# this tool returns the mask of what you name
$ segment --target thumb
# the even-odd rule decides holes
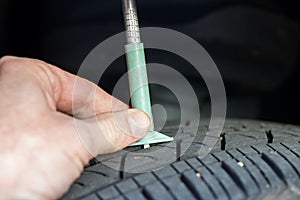
[[[94,157],[101,154],[111,153],[122,149],[135,142],[147,134],[149,130],[150,126],[150,120],[148,116],[143,112],[135,109],[127,109],[129,110],[117,111],[119,112],[106,113],[96,116],[92,118],[81,120],[75,118],[77,132],[80,138],[82,144],[90,155],[88,156]]]

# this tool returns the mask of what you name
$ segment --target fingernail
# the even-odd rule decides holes
[[[150,122],[149,118],[144,112],[136,110],[132,110],[134,111],[131,111],[128,118],[128,122],[130,127],[132,136],[137,137],[141,137],[145,135],[148,131],[149,130]]]

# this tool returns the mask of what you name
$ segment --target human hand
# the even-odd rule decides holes
[[[101,154],[117,151],[140,139],[148,132],[150,121],[146,114],[137,110],[129,109],[127,105],[109,95],[96,85],[88,81],[68,73],[56,67],[41,61],[32,59],[12,57],[3,57],[0,61],[0,92],[1,96],[0,107],[0,187],[0,199],[55,199],[60,197],[80,174],[84,167],[92,157]]]

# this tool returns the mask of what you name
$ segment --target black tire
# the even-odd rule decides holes
[[[272,199],[276,198],[283,199],[300,199],[300,127],[296,126],[258,121],[240,120],[227,120],[223,130],[225,134],[208,155],[203,158],[197,156],[202,143],[200,142],[206,132],[207,126],[201,125],[195,139],[192,144],[184,154],[174,162],[163,168],[154,171],[137,174],[133,174],[122,172],[130,158],[120,152],[113,154],[98,157],[92,160],[62,199],[83,199],[87,200],[98,199],[192,199]],[[110,160],[120,160],[118,164],[121,170],[113,170],[100,162]],[[128,148],[129,151],[144,152],[162,148],[163,144],[159,144],[147,149],[142,149],[135,147]],[[170,135],[175,132],[176,126],[170,126],[164,131]],[[176,145],[173,150],[175,157],[180,147]],[[183,133],[191,127],[183,127]],[[184,142],[184,138],[179,142]]]

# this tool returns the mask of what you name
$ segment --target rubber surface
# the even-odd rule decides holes
[[[224,129],[224,133],[210,153],[204,157],[198,157],[204,135],[207,129],[205,122],[201,124],[195,139],[192,144],[184,154],[173,163],[167,164],[171,159],[169,154],[160,162],[168,165],[156,170],[138,174],[122,172],[128,169],[144,168],[154,162],[156,158],[145,158],[140,160],[140,166],[130,166],[130,160],[139,158],[129,156],[129,154],[118,152],[114,154],[99,156],[90,163],[62,199],[134,199],[213,199],[300,199],[300,127],[289,125],[257,121],[237,120],[227,120]],[[150,152],[165,146],[165,144],[160,144],[147,149],[142,149],[135,147],[129,147],[127,151],[138,152]],[[180,127],[185,134],[186,138],[177,138],[182,143],[191,137],[189,123],[184,127]],[[168,125],[164,132],[170,136],[177,131],[176,125]],[[115,163],[119,170],[115,170],[103,164],[103,161],[110,161]],[[174,157],[178,156],[181,150],[177,142],[172,150]],[[223,145],[225,151],[220,150]]]

